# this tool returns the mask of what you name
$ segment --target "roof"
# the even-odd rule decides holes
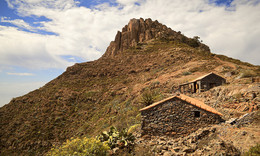
[[[206,74],[195,79],[190,82],[194,82],[202,79],[212,74],[215,74],[212,72],[207,74]]]
[[[170,97],[160,101],[152,104],[148,106],[141,109],[139,110],[142,111],[147,110],[158,105],[163,103],[174,98],[177,98],[187,102],[188,103],[189,103],[195,106],[212,113],[222,116],[222,114],[215,109],[205,104],[201,101],[198,100],[194,98],[192,98],[183,94],[178,94],[180,95],[172,96]]]
[[[190,83],[195,82],[204,78],[212,74],[216,75],[220,77],[222,77],[212,72],[209,73],[204,75],[197,78],[186,83],[181,84],[181,85],[185,85]]]

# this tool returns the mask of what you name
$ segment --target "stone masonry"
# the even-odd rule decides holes
[[[214,87],[219,86],[226,83],[226,79],[216,74],[211,72],[196,79],[186,83],[179,85],[179,91],[182,93],[186,93],[186,92],[190,93],[194,93],[198,92],[199,93],[210,89]]]
[[[142,117],[142,135],[169,135],[175,138],[182,136],[185,136],[199,129],[199,128],[207,126],[211,124],[215,124],[219,123],[223,121],[221,117],[222,114],[218,112],[214,109],[202,103],[198,103],[196,99],[191,98],[184,95],[176,96],[161,101],[150,106],[144,108],[140,110]]]

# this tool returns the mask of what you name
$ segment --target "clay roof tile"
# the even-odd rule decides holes
[[[152,104],[148,106],[141,109],[139,110],[142,111],[147,110],[158,105],[163,103],[174,98],[177,98],[187,102],[188,103],[189,103],[195,106],[205,110],[212,113],[222,116],[222,114],[215,109],[205,104],[201,101],[198,100],[194,98],[192,98],[183,94],[179,94],[179,95],[169,97],[165,99]]]

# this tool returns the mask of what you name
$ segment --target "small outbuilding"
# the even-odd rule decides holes
[[[214,87],[219,86],[226,83],[226,79],[212,72],[211,72],[196,79],[183,84],[179,85],[179,91],[182,93],[187,93],[185,92],[194,93],[198,92],[199,93],[210,89]]]
[[[221,119],[222,114],[213,108],[196,99],[187,96],[182,94],[178,94],[178,95],[170,97],[141,109],[140,109],[142,117],[142,123],[141,127],[142,131],[142,135],[169,135],[173,137],[178,137],[187,135],[195,131],[200,128],[213,124],[217,124],[225,120]]]

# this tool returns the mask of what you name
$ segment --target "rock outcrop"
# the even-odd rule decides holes
[[[208,46],[204,44],[203,44],[197,39],[193,38],[189,38],[185,36],[179,32],[177,32],[158,22],[157,20],[153,21],[149,18],[144,20],[143,18],[137,19],[134,18],[129,21],[128,25],[126,25],[122,28],[122,32],[118,31],[116,35],[115,40],[111,42],[103,56],[104,57],[113,57],[121,53],[130,47],[134,47],[138,45],[138,43],[143,43],[152,39],[156,39],[161,38],[159,39],[173,40],[177,40],[181,42],[185,43],[191,46],[192,47],[198,47],[202,50],[207,52],[211,52]]]
[[[206,51],[210,51],[207,45],[202,44],[197,40],[188,38],[183,35],[179,32],[176,32],[170,28],[158,22],[157,20],[153,21],[149,18],[144,20],[145,19],[141,18],[139,19],[131,19],[128,24],[129,25],[126,25],[122,28],[122,32],[118,31],[116,35],[115,40],[111,42],[109,46],[103,56],[104,57],[113,57],[121,53],[130,47],[134,47],[139,44],[137,43],[142,43],[148,41],[152,39],[158,39],[156,38],[171,40],[178,40],[185,43],[189,43],[193,44],[192,41],[194,42],[196,46],[201,47]]]
[[[154,38],[159,38],[172,36],[173,38],[174,34],[176,37],[178,33],[174,31],[166,26],[158,22],[157,20],[153,21],[149,18],[144,20],[145,19],[141,18],[139,19],[131,19],[128,24],[129,25],[124,25],[126,26],[122,28],[122,32],[118,31],[114,41],[111,42],[104,55],[104,57],[110,56],[114,56],[129,48],[130,47],[136,46],[139,42],[144,42],[150,40]]]

